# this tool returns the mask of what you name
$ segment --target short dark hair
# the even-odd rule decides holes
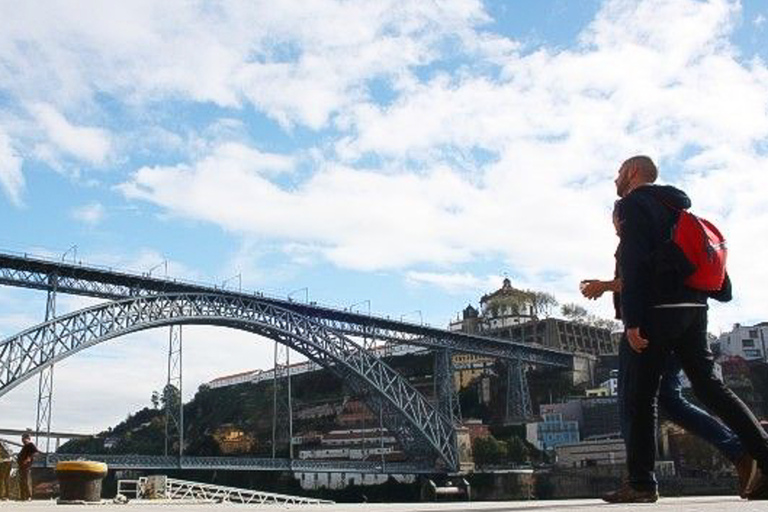
[[[658,170],[654,162],[650,157],[643,155],[636,155],[626,160],[622,165],[622,167],[632,167],[640,173],[646,182],[651,183],[655,182],[658,177]]]
[[[21,435],[22,440],[28,439],[31,439],[31,434],[27,432],[26,432]]]

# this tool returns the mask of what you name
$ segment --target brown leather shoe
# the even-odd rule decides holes
[[[752,500],[768,500],[768,475],[759,470],[758,471],[758,475],[754,482],[752,487],[747,495],[747,499]]]
[[[734,463],[739,482],[739,494],[741,498],[747,498],[755,484],[760,472],[759,472],[756,461],[748,454],[746,454]]]
[[[602,499],[609,503],[653,503],[657,501],[659,497],[658,490],[636,490],[627,484],[623,484],[622,487],[617,490],[609,492],[603,495]]]

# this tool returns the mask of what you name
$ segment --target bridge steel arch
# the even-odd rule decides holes
[[[239,297],[209,293],[172,293],[137,297],[98,305],[61,316],[23,331],[0,342],[0,397],[47,366],[104,341],[142,330],[176,324],[204,324],[228,327],[255,333],[283,343],[333,372],[354,388],[365,391],[376,405],[387,410],[387,425],[407,448],[418,454],[431,454],[438,465],[448,470],[457,470],[459,462],[455,430],[450,418],[442,413],[405,379],[380,359],[339,332],[298,313],[255,298]]]

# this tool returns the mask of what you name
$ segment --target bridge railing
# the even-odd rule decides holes
[[[241,294],[283,302],[287,304],[305,304],[294,300],[287,295],[264,291],[243,289],[234,290],[224,285],[211,282],[186,278],[167,276],[163,279],[153,277],[150,273],[87,262],[81,260],[67,261],[58,260],[54,258],[31,253],[4,249],[0,249],[0,255],[10,255],[32,261],[37,261],[62,266],[76,267],[82,269],[95,269],[139,279],[153,279],[159,281],[164,281],[213,291],[236,292]],[[309,300],[306,304],[317,308],[321,308],[331,312],[353,312],[349,309],[339,305]],[[398,323],[420,326],[433,327],[429,322],[422,322],[418,323],[401,320]],[[389,320],[390,316],[373,312],[367,315]]]
[[[435,472],[435,467],[413,462],[350,461],[333,461],[246,457],[217,457],[133,455],[73,454],[48,454],[47,457],[39,457],[35,462],[36,467],[54,467],[59,461],[86,460],[102,462],[112,469],[160,470],[165,469],[280,471],[286,472],[323,473],[349,472],[371,474],[381,473],[392,474],[431,474]]]

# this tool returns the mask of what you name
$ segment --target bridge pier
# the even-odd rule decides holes
[[[453,352],[448,349],[434,350],[434,363],[433,367],[434,377],[434,391],[435,401],[437,409],[447,417],[451,419],[452,423],[456,426],[460,425],[462,418],[460,405],[454,383]]]
[[[454,375],[452,351],[448,349],[440,349],[434,351],[434,366],[433,364],[435,406],[438,412],[450,420],[451,430],[449,440],[453,453],[459,454],[457,434],[456,429],[461,426],[461,414],[460,405],[454,384]],[[447,468],[451,471],[457,471],[459,468],[458,454],[455,468]]]
[[[40,442],[41,433],[45,432],[45,442],[44,451],[47,455],[50,451],[51,414],[52,410],[54,379],[54,364],[50,363],[43,368],[39,375],[35,430],[37,434],[35,441],[37,446],[43,450],[43,446]],[[45,323],[56,317],[56,296],[58,285],[58,276],[55,272],[49,275],[49,287],[47,294],[45,317]],[[49,327],[44,334],[44,344],[51,353],[55,342],[55,331]],[[44,354],[45,360],[51,360],[52,353]]]
[[[293,424],[290,361],[290,348],[275,341],[274,352],[273,389],[273,418],[272,441],[272,458],[278,458],[278,446],[284,444],[287,436],[288,450],[288,458],[293,460]]]
[[[526,365],[519,359],[510,359],[506,361],[506,405],[505,418],[507,423],[520,423],[529,420],[533,415],[530,395],[526,373],[527,371]]]
[[[181,325],[171,325],[169,329],[169,341],[167,359],[167,382],[164,390],[165,404],[165,437],[164,454],[168,457],[174,439],[178,440],[178,456],[182,457],[184,448],[184,431],[182,383],[183,379],[183,342]]]

